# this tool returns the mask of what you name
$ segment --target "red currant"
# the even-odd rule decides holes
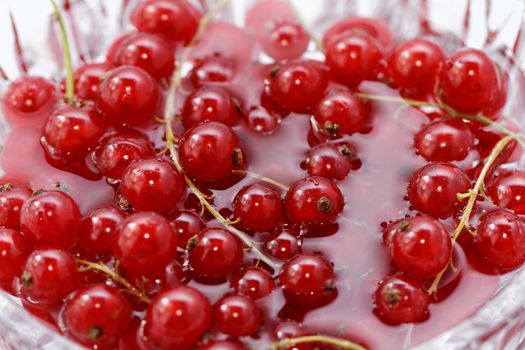
[[[271,94],[274,100],[280,105],[286,109],[298,113],[305,113],[309,112],[316,102],[321,99],[327,84],[327,79],[323,67],[317,62],[305,60],[297,60],[286,63],[278,68],[276,72],[273,76],[270,84]]]
[[[519,170],[509,170],[503,172],[496,177],[490,185],[488,190],[491,198],[496,205],[502,207],[512,210],[518,214],[525,214],[525,171]]]
[[[470,185],[470,181],[467,175],[458,167],[452,164],[446,163],[429,163],[418,170],[413,174],[409,182],[408,189],[408,198],[414,209],[433,216],[437,218],[445,218],[458,211],[459,200],[456,195],[468,192]]]
[[[278,223],[282,216],[282,200],[279,192],[269,185],[264,183],[257,183],[245,187],[240,190],[235,197],[233,203],[233,212],[241,221],[242,226],[254,231],[265,231],[272,230]]]
[[[85,64],[74,71],[74,90],[76,98],[85,101],[87,100],[92,101],[96,101],[98,96],[99,88],[100,84],[107,73],[112,67],[109,62],[103,62],[99,63],[91,63]],[[63,93],[65,92],[65,82],[62,82],[61,88]]]
[[[166,160],[153,158],[145,158],[130,165],[123,174],[120,186],[120,190],[135,210],[142,210],[155,211],[164,214],[170,212],[181,198],[184,191],[184,181],[173,165]]]
[[[497,209],[484,214],[480,217],[475,238],[475,244],[478,251],[482,257],[495,267],[502,270],[508,270],[513,269],[521,265],[525,262],[525,229],[519,217],[506,210]]]
[[[205,225],[201,218],[198,214],[190,210],[182,209],[176,211],[169,215],[169,219],[172,225],[177,236],[179,247],[186,248],[189,239],[196,235],[205,228]]]
[[[378,288],[375,293],[374,297],[376,307],[375,311],[377,316],[384,322],[388,324],[395,325],[403,323],[416,323],[425,321],[429,316],[428,308],[430,301],[430,297],[420,282],[405,276],[391,276],[381,281]]]
[[[277,60],[287,60],[300,57],[307,49],[310,39],[309,35],[299,23],[288,21],[280,21],[276,22],[271,22],[271,26],[265,26],[260,33],[259,41],[263,50],[271,57]]]
[[[268,135],[274,132],[279,126],[282,120],[282,118],[278,115],[270,112],[263,107],[257,106],[251,108],[244,116],[245,121],[249,128],[254,131],[260,134],[264,135]]]
[[[111,44],[107,51],[106,56],[106,61],[111,64],[111,63],[115,62],[117,54],[120,48],[125,41],[136,33],[132,32],[128,32],[116,38]]]
[[[233,60],[229,58],[217,55],[213,55],[197,61],[188,75],[189,78],[194,87],[200,87],[206,85],[227,82],[233,80],[236,74],[236,68]]]
[[[286,194],[285,198],[284,207],[287,214],[290,219],[295,222],[318,223],[329,222],[333,220],[342,212],[344,205],[344,198],[339,188],[330,180],[320,177],[312,176],[298,181],[292,184]]]
[[[239,108],[229,92],[220,87],[214,86],[206,86],[198,89],[188,96],[185,101],[182,113],[182,120],[186,129],[205,121],[216,121],[231,126],[236,124],[239,114]]]
[[[57,99],[58,94],[54,85],[44,78],[36,76],[24,76],[10,83],[10,85],[2,99],[3,106],[6,112],[15,115],[28,117],[42,114],[51,111]]]
[[[445,59],[445,55],[441,47],[431,41],[421,38],[415,38],[404,42],[396,46],[391,52],[388,58],[388,73],[394,84],[399,87],[402,91],[410,95],[423,96],[434,91],[435,85],[441,68]]]
[[[108,119],[115,124],[130,125],[142,124],[152,119],[153,116],[157,110],[160,98],[158,88],[152,77],[146,72],[138,67],[130,66],[123,66],[113,70],[105,80],[100,84],[98,104],[101,110]]]
[[[253,300],[243,295],[227,295],[216,302],[213,308],[213,312],[215,323],[218,329],[223,333],[233,337],[249,336],[257,332],[262,322],[262,318],[260,310]]]
[[[32,195],[32,191],[24,186],[16,186],[10,183],[6,183],[0,186],[0,226],[15,229],[20,229],[20,219],[21,209],[23,205]]]
[[[22,267],[31,251],[31,247],[22,234],[18,231],[8,228],[1,227],[0,230],[0,282],[9,282],[20,275]]]
[[[350,145],[346,144],[337,145],[337,144],[326,143],[315,146],[308,151],[308,156],[305,162],[306,169],[309,175],[322,177],[337,180],[342,180],[347,176],[352,168],[352,162],[356,157],[356,152]]]
[[[287,260],[297,254],[300,250],[301,242],[300,238],[298,238],[296,233],[289,229],[283,228],[277,228],[273,233],[266,238],[264,243],[264,247],[267,253],[274,258],[282,260]]]
[[[470,129],[465,123],[460,120],[438,120],[424,126],[414,137],[414,142],[417,153],[429,161],[457,161],[465,159],[474,144],[474,138]]]
[[[445,63],[439,79],[439,92],[443,100],[446,104],[460,112],[474,114],[482,111],[494,104],[498,98],[500,93],[501,83],[498,69],[494,62],[482,51],[474,49],[466,49],[457,52],[449,59]]]
[[[383,50],[380,44],[372,37],[366,34],[358,32],[350,32],[330,44],[326,49],[326,54],[325,63],[327,64],[334,79],[343,84],[351,86],[356,86],[365,80],[375,80],[379,71],[383,56]]]
[[[334,41],[350,33],[364,33],[373,37],[379,41],[383,47],[388,47],[393,40],[393,36],[387,24],[380,20],[371,18],[361,17],[348,17],[336,23],[330,27],[328,29],[324,34],[322,39],[324,47],[328,47]]]
[[[95,284],[84,288],[76,292],[73,297],[66,302],[62,315],[67,331],[83,343],[93,345],[114,344],[124,332],[131,321],[132,316],[131,309],[126,299],[116,288],[101,284]]]
[[[217,341],[212,341],[205,344],[197,348],[197,350],[247,350],[247,349],[243,344],[236,340],[215,340]]]
[[[243,245],[238,237],[222,228],[207,228],[200,232],[190,244],[189,261],[191,267],[199,274],[210,277],[220,277],[225,276],[233,272],[241,265],[243,258]]]
[[[240,147],[237,135],[227,126],[221,123],[215,122],[206,122],[197,125],[189,129],[184,133],[179,145],[180,160],[183,166],[190,176],[203,181],[216,181],[224,179],[229,176],[232,170],[237,167],[241,167],[245,162],[244,155]]]
[[[303,336],[307,336],[308,332],[304,329],[302,325],[294,321],[285,321],[278,324],[273,331],[273,335],[276,340],[291,339]],[[314,350],[314,346],[310,343],[301,343],[288,348],[285,350]]]
[[[275,284],[271,275],[265,270],[259,267],[248,267],[248,268],[241,270],[232,277],[231,285],[237,294],[245,295],[253,300],[261,299],[269,295],[275,287]]]
[[[69,252],[62,250],[36,250],[26,260],[21,278],[22,290],[32,301],[44,304],[54,304],[62,301],[67,295],[76,290],[79,284],[78,280],[79,278],[76,263],[73,257]]]
[[[121,223],[113,244],[114,255],[122,264],[126,268],[136,273],[149,275],[164,269],[172,259],[176,256],[177,244],[177,238],[168,220],[159,214],[152,212],[140,212],[131,215],[124,219]]]
[[[45,192],[35,195],[26,201],[21,210],[20,222],[22,230],[30,243],[36,247],[46,247],[69,248],[73,247],[78,241],[81,224],[81,215],[78,207],[74,200],[68,195],[61,191],[54,190]]]
[[[112,243],[115,237],[118,227],[124,218],[124,213],[114,207],[106,206],[94,210],[85,217],[83,218],[82,222],[78,246],[83,252],[94,254],[108,255],[112,253]]]
[[[149,306],[146,315],[146,321],[144,330],[144,334],[148,342],[158,348],[167,349],[185,349],[190,348],[196,344],[209,327],[212,321],[212,310],[207,298],[197,290],[188,286],[182,285],[177,287],[164,290],[156,295]]]

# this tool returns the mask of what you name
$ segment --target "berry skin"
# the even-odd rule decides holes
[[[430,297],[420,282],[405,276],[391,276],[381,281],[378,288],[375,293],[374,298],[376,307],[375,312],[378,317],[384,322],[391,325],[397,325],[403,323],[417,323],[425,321],[429,316],[428,306],[430,302]]]
[[[120,224],[125,217],[123,212],[111,206],[106,206],[94,210],[84,217],[82,221],[78,246],[83,252],[94,254],[108,255],[112,253],[112,243],[116,235],[116,233]]]
[[[458,211],[459,201],[456,194],[465,193],[469,190],[470,181],[466,174],[458,167],[452,164],[446,163],[429,163],[416,171],[412,176],[409,182],[408,189],[408,199],[413,208],[423,213],[431,215],[437,218],[445,218]]]
[[[183,108],[182,115],[182,120],[185,127],[188,128],[205,121],[213,121],[222,123],[229,126],[235,125],[239,116],[238,108],[230,93],[221,87],[213,86],[208,86],[197,89],[186,98]]]
[[[362,17],[348,17],[336,23],[330,27],[328,29],[324,34],[322,39],[323,45],[325,48],[331,45],[333,42],[349,33],[362,33],[370,35],[377,40],[384,47],[388,47],[391,42],[392,42],[393,36],[387,24],[380,20],[372,18]]]
[[[52,109],[57,99],[57,92],[55,86],[50,82],[42,77],[32,76],[24,76],[12,82],[9,86],[2,100],[2,104],[6,111],[15,115],[28,117],[36,115]]]
[[[273,335],[276,340],[290,339],[309,335],[303,327],[302,325],[294,321],[285,321],[278,324],[273,331]],[[302,343],[296,345],[292,347],[287,348],[287,350],[314,350],[314,346],[310,343]]]
[[[257,183],[245,187],[240,190],[235,197],[233,203],[233,212],[241,221],[242,226],[254,231],[265,231],[272,230],[278,223],[282,216],[282,202],[279,192],[267,184],[261,183]]]
[[[146,321],[144,330],[144,334],[148,342],[156,347],[164,349],[185,349],[190,348],[198,342],[201,337],[206,331],[210,325],[212,320],[212,310],[210,305],[208,299],[197,290],[188,286],[182,285],[171,289],[166,289],[155,296],[148,308],[146,315]]]
[[[226,82],[233,80],[236,74],[236,68],[233,60],[229,58],[217,55],[209,56],[201,60],[197,60],[191,71],[188,74],[189,79],[194,87],[201,87],[205,85],[209,85]]]
[[[242,166],[245,162],[244,156],[239,144],[239,140],[236,134],[227,126],[221,123],[215,122],[204,122],[189,129],[184,133],[179,145],[179,150],[180,160],[183,166],[190,176],[202,181],[215,181],[222,180],[229,176],[232,170]]]
[[[388,74],[392,81],[397,86],[404,92],[410,95],[423,96],[434,91],[438,76],[445,59],[445,55],[441,47],[431,41],[421,38],[415,38],[404,42],[396,46],[391,52],[388,58]]]
[[[183,193],[184,187],[184,181],[173,165],[169,162],[165,160],[153,158],[146,158],[131,164],[125,171],[122,176],[120,190],[135,210],[140,210],[155,211],[164,214],[172,210],[180,199]]]
[[[179,247],[186,248],[189,239],[196,235],[205,228],[205,225],[201,218],[198,214],[193,211],[184,209],[180,209],[170,214],[168,218],[177,236],[178,243]]]
[[[277,228],[271,235],[267,237],[264,243],[264,247],[266,252],[272,257],[278,259],[286,261],[298,253],[300,249],[301,242],[296,233],[291,230],[284,228]]]
[[[90,150],[96,146],[97,142],[103,134],[105,129],[105,124],[103,119],[99,112],[94,108],[90,107],[74,108],[76,107],[64,107],[56,110],[49,117],[44,128],[43,139],[42,141],[44,145],[48,146],[52,155],[62,159],[73,160],[82,159]]]
[[[101,174],[111,179],[120,179],[128,166],[133,162],[146,157],[153,155],[154,151],[152,145],[147,136],[140,132],[132,129],[128,129],[111,133],[102,139],[97,146],[93,155],[93,160],[97,168]]]
[[[424,126],[421,129],[414,137],[414,143],[417,153],[429,161],[457,161],[465,159],[474,144],[474,137],[469,127],[463,122],[459,120],[438,120]]]
[[[320,177],[312,176],[298,181],[292,184],[286,194],[285,198],[284,207],[288,217],[294,222],[315,223],[323,223],[332,221],[342,212],[344,205],[344,198],[339,188],[330,180]]]
[[[174,68],[174,49],[169,43],[156,35],[145,33],[133,33],[122,42],[115,55],[113,63],[116,66],[130,65],[140,67],[157,80],[169,78]]]
[[[160,99],[158,88],[152,77],[146,71],[134,66],[122,66],[113,70],[101,84],[99,90],[99,96],[98,101],[99,107],[107,119],[113,123],[120,125],[139,125],[151,120],[157,110]]]
[[[29,244],[20,232],[9,228],[2,228],[0,230],[0,282],[9,282],[20,274],[27,257],[31,253],[31,248]]]
[[[280,116],[274,113],[269,112],[268,110],[261,106],[256,106],[251,108],[243,116],[246,123],[250,129],[260,134],[264,135],[268,135],[274,132],[279,126],[282,120]]]
[[[25,236],[32,245],[36,247],[48,247],[63,248],[67,249],[72,247],[78,242],[81,223],[81,215],[78,207],[74,200],[68,195],[61,191],[54,190],[45,192],[35,195],[26,201],[21,210],[20,223]]]
[[[197,350],[246,350],[246,348],[243,344],[238,341],[234,340],[219,340],[215,341],[212,341],[208,343],[197,348]]]
[[[139,32],[146,32],[162,36],[170,41],[188,43],[195,34],[197,30],[201,15],[189,2],[181,0],[149,0],[139,4],[134,10],[131,16],[131,23],[136,27]]]
[[[265,270],[259,267],[249,267],[242,270],[235,274],[232,278],[231,284],[236,293],[239,294],[244,295],[254,300],[262,299],[271,293],[275,286],[272,276]]]
[[[446,229],[440,221],[429,216],[419,216],[410,218],[401,221],[391,239],[391,253],[394,265],[403,272],[418,278],[430,278],[435,276],[446,267],[452,255],[452,243],[449,235]]]
[[[352,86],[356,86],[365,80],[374,80],[379,72],[383,55],[383,50],[380,44],[372,37],[366,34],[357,32],[350,32],[330,44],[326,49],[326,55],[325,62],[329,68],[334,79],[345,85]]]
[[[211,277],[220,277],[225,276],[235,271],[242,263],[244,253],[242,243],[238,237],[222,228],[207,228],[202,231],[195,237],[195,241],[190,241],[189,264],[199,274]]]
[[[25,187],[12,185],[14,184],[6,183],[0,186],[0,226],[20,230],[20,219],[21,209],[23,205],[32,195],[32,191]]]
[[[115,257],[120,260],[124,267],[138,274],[143,274],[147,276],[163,269],[169,264],[176,255],[177,245],[177,238],[168,220],[156,213],[152,212],[140,212],[131,215],[124,219],[121,223],[117,234],[113,243],[113,248]]]
[[[352,168],[352,162],[356,157],[355,151],[349,144],[341,144],[339,145],[326,143],[315,146],[309,150],[305,165],[309,175],[322,177],[335,180],[342,180],[347,176]]]
[[[466,49],[457,52],[449,59],[445,63],[440,75],[438,91],[440,92],[443,102],[460,112],[474,114],[480,112],[493,105],[500,96],[501,82],[497,66],[484,52],[474,49]]]
[[[357,132],[364,128],[369,123],[371,116],[371,109],[368,103],[360,99],[348,89],[339,88],[329,92],[314,106],[313,115],[321,130],[328,135],[334,138],[340,137],[344,134],[352,134]]]
[[[497,209],[484,214],[480,217],[475,238],[475,245],[479,254],[492,265],[497,268],[504,271],[513,269],[521,265],[525,262],[525,229],[519,217],[506,210],[501,209]]]
[[[502,173],[495,177],[492,183],[489,187],[489,193],[492,200],[497,206],[512,210],[517,214],[525,214],[525,171],[519,170],[509,170]]]
[[[62,316],[68,332],[83,343],[93,345],[114,344],[124,332],[131,321],[132,316],[130,307],[125,297],[116,288],[98,283],[84,288],[76,292],[73,297],[66,302]]]
[[[78,275],[76,263],[73,257],[69,252],[62,250],[36,250],[27,259],[21,277],[22,291],[33,301],[44,304],[54,304],[61,301],[78,287]]]
[[[268,55],[276,60],[286,60],[298,58],[306,51],[310,40],[310,36],[299,23],[287,21],[280,21],[278,22],[272,22],[270,27],[266,26],[263,28],[260,34],[259,41],[262,48]]]
[[[286,109],[298,113],[305,113],[309,112],[316,102],[321,99],[327,84],[327,78],[322,66],[316,62],[304,60],[297,60],[286,63],[278,68],[270,83],[271,94],[274,100],[280,105]]]
[[[104,62],[100,63],[91,63],[85,64],[74,71],[74,90],[76,98],[85,101],[87,100],[92,101],[96,101],[98,96],[99,88],[102,79],[112,67],[108,62]],[[63,80],[61,87],[62,92],[65,92],[65,83]]]
[[[213,313],[216,326],[224,334],[234,337],[248,336],[254,334],[259,328],[262,322],[262,318],[260,310],[253,300],[243,295],[228,295],[217,301],[213,307]]]

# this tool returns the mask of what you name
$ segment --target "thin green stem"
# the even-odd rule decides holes
[[[318,335],[313,335],[311,336],[305,336],[293,338],[286,338],[279,341],[273,344],[272,347],[273,350],[282,350],[290,348],[299,344],[306,343],[322,343],[336,346],[336,347],[347,350],[367,350],[366,348],[356,343],[349,341],[348,340],[330,336]]]
[[[259,174],[243,170],[233,170],[232,172],[235,174],[243,175],[251,177],[273,185],[285,191],[288,191],[289,187],[276,180],[270,178]]]
[[[75,98],[74,91],[74,77],[70,46],[64,20],[61,12],[58,6],[54,0],[50,0],[51,3],[54,9],[55,17],[60,29],[62,46],[63,55],[66,72],[66,84],[65,99],[68,104],[72,104]]]

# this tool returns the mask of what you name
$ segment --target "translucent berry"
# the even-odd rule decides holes
[[[257,106],[253,107],[243,115],[247,125],[252,130],[260,134],[264,135],[268,135],[274,132],[279,126],[282,120],[281,116],[270,112],[263,107]]]
[[[501,173],[495,177],[489,188],[489,193],[493,202],[498,206],[512,210],[518,214],[525,214],[525,171],[519,170],[509,170]]]
[[[259,328],[262,322],[262,318],[260,310],[253,300],[243,295],[228,295],[217,301],[213,307],[213,312],[215,323],[218,329],[223,333],[233,337],[248,336],[254,334]]]
[[[32,191],[24,186],[17,186],[10,183],[6,183],[0,186],[0,226],[15,229],[20,229],[20,221],[21,209],[23,205],[32,195]]]
[[[107,73],[112,67],[109,62],[102,62],[100,63],[91,63],[85,64],[76,69],[74,73],[74,92],[77,99],[83,100],[96,101],[98,96],[99,88],[100,84]],[[62,84],[62,92],[65,92],[65,81]]]
[[[259,41],[263,50],[271,57],[277,60],[286,60],[298,58],[306,51],[310,40],[310,36],[299,23],[288,21],[272,21],[270,26],[265,26],[260,33]]]
[[[356,151],[349,144],[338,144],[324,143],[313,147],[308,151],[308,155],[305,162],[306,169],[309,175],[322,177],[335,180],[342,180],[347,176],[352,168],[352,162],[356,157]]]
[[[214,86],[205,86],[191,93],[186,99],[183,107],[182,116],[182,120],[186,129],[205,121],[216,121],[231,126],[236,124],[239,114],[239,108],[234,100],[228,91],[220,87]]]
[[[270,294],[275,287],[275,284],[271,275],[265,270],[259,267],[249,267],[236,273],[232,278],[231,284],[236,293],[247,296],[253,300],[257,300],[265,297]]]
[[[235,197],[233,203],[233,211],[236,217],[240,219],[243,226],[254,231],[265,231],[272,230],[278,223],[282,216],[282,202],[280,193],[268,184],[262,183],[257,183],[245,187],[240,190]]]
[[[393,39],[393,35],[386,23],[376,18],[356,17],[348,17],[332,25],[324,34],[322,39],[323,45],[326,49],[333,42],[349,33],[362,33],[370,35],[377,40],[384,47],[388,47]]]
[[[27,117],[34,116],[51,111],[57,99],[58,94],[54,85],[44,78],[36,76],[23,76],[10,84],[2,100],[3,107],[7,113],[19,116],[23,116]]]
[[[302,325],[294,321],[285,321],[278,324],[273,331],[273,335],[276,340],[290,339],[309,335]],[[297,344],[292,347],[287,348],[287,350],[314,350],[314,345],[311,343],[300,343],[302,344]]]
[[[188,75],[189,78],[194,87],[200,87],[206,85],[228,82],[234,79],[236,72],[236,68],[233,60],[229,58],[217,55],[213,55],[197,61]]]
[[[119,226],[125,216],[123,212],[111,206],[104,206],[92,211],[86,216],[83,218],[82,222],[78,247],[83,251],[87,253],[96,254],[107,255],[112,253],[112,243],[115,238]]]
[[[300,252],[301,240],[296,233],[289,229],[285,228],[278,228],[265,239],[264,246],[265,250],[271,257],[282,260],[288,260],[299,252]]]
[[[31,247],[23,235],[18,231],[8,228],[1,227],[0,230],[0,282],[9,282],[20,275],[23,266],[27,257],[31,251]]]
[[[178,243],[179,247],[186,248],[189,239],[196,235],[205,228],[205,224],[199,215],[193,211],[184,209],[180,209],[170,214],[168,218],[172,225],[177,236]]]

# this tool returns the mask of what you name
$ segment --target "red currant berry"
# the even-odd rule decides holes
[[[112,253],[112,243],[116,235],[118,227],[124,218],[124,213],[117,209],[110,206],[106,206],[94,210],[85,217],[83,218],[82,222],[78,247],[83,251],[87,253],[96,254],[107,255]]]
[[[282,119],[279,115],[271,113],[263,107],[257,106],[251,108],[244,116],[245,121],[249,128],[254,131],[260,134],[264,135],[268,135],[274,132],[279,126],[282,120]]]
[[[446,104],[460,112],[474,114],[480,112],[489,107],[496,101],[500,93],[501,82],[497,66],[484,52],[474,49],[466,49],[457,52],[449,59],[445,63],[439,79],[439,92],[443,100]]]
[[[99,63],[91,63],[85,64],[74,71],[74,90],[76,98],[82,100],[96,101],[98,96],[99,87],[104,77],[112,67],[108,62],[103,62]],[[62,92],[65,93],[65,82],[62,82],[61,87]]]
[[[199,180],[206,181],[216,181],[224,179],[229,176],[232,170],[237,167],[241,167],[245,162],[244,155],[240,147],[237,135],[227,126],[221,123],[215,122],[207,122],[197,125],[189,129],[184,133],[179,145],[180,161],[187,172],[193,177]]]
[[[290,111],[282,106],[274,99],[273,94],[271,90],[271,79],[264,79],[264,88],[261,94],[260,101],[261,107],[268,112],[268,114],[275,116],[281,119],[289,115]]]
[[[459,168],[453,164],[445,163],[429,163],[418,170],[413,174],[409,182],[408,189],[408,199],[413,208],[423,213],[431,215],[437,218],[445,218],[458,211],[459,200],[456,195],[468,192],[470,185],[470,181],[467,175]]]
[[[121,223],[113,244],[114,255],[122,264],[126,268],[136,273],[148,275],[164,269],[172,259],[176,256],[177,244],[177,238],[168,220],[156,213],[152,212],[140,212],[131,215],[124,219]]]
[[[298,238],[296,233],[289,229],[283,228],[278,228],[270,235],[266,239],[264,243],[264,247],[266,251],[271,257],[282,260],[288,260],[299,252],[300,252],[301,240]]]
[[[177,287],[165,290],[157,294],[150,304],[146,314],[146,321],[144,330],[144,334],[148,342],[156,347],[164,349],[185,349],[190,348],[198,342],[201,337],[206,331],[210,325],[212,320],[212,310],[207,298],[197,290],[188,286],[182,285]]]
[[[435,85],[441,68],[445,59],[445,55],[441,47],[431,41],[421,38],[415,38],[404,42],[396,46],[391,52],[388,58],[388,74],[394,84],[404,92],[410,95],[423,96],[434,91]]]
[[[452,243],[449,235],[445,227],[438,220],[428,216],[419,216],[402,220],[392,238],[391,245],[391,253],[394,265],[403,272],[418,278],[430,278],[435,276],[445,268],[450,260],[452,255]]]
[[[429,161],[457,161],[465,159],[474,144],[474,137],[468,126],[463,122],[459,120],[438,120],[424,126],[414,137],[414,142],[417,153]]]
[[[117,53],[124,42],[133,35],[134,35],[134,32],[128,32],[116,38],[111,44],[107,51],[106,56],[106,62],[111,63],[115,61]]]
[[[225,276],[235,271],[242,263],[244,253],[242,243],[238,237],[222,228],[207,228],[200,232],[190,243],[189,262],[191,267],[199,274],[211,277],[220,277]]]
[[[393,36],[387,24],[381,20],[363,17],[348,17],[336,23],[329,28],[328,29],[323,36],[322,41],[325,48],[331,45],[332,42],[350,33],[364,33],[373,37],[379,41],[383,47],[388,47],[393,40]]]
[[[391,276],[381,281],[374,295],[376,309],[375,310],[376,315],[384,322],[388,324],[395,325],[403,323],[416,323],[424,321],[429,317],[428,307],[430,302],[430,297],[420,282],[405,276]]]
[[[158,88],[152,77],[146,72],[138,67],[130,66],[123,66],[113,70],[100,86],[98,103],[100,108],[106,117],[113,123],[127,125],[133,125],[142,124],[150,120],[157,110],[160,98]]]
[[[23,205],[32,195],[32,191],[26,187],[20,186],[16,186],[10,183],[6,183],[0,186],[0,226],[15,229],[20,229],[20,219],[21,209]]]
[[[383,50],[380,44],[372,37],[366,34],[358,32],[351,32],[331,43],[327,48],[325,62],[328,66],[333,77],[340,83],[351,86],[356,86],[365,80],[375,80],[379,71],[383,55]]]
[[[305,165],[309,175],[322,177],[337,180],[342,180],[347,176],[352,168],[352,162],[356,157],[356,152],[350,145],[346,144],[337,145],[335,144],[326,143],[315,146],[309,150]]]
[[[327,78],[322,66],[316,62],[304,60],[297,60],[286,63],[278,68],[272,79],[270,84],[271,94],[274,100],[280,105],[286,109],[298,113],[307,113],[322,97],[327,84]]]
[[[116,66],[130,65],[140,67],[150,74],[154,78],[158,80],[162,79],[166,79],[170,77],[174,68],[174,49],[170,44],[161,38],[155,35],[147,33],[133,33],[122,42],[115,55],[113,63]]]
[[[18,231],[11,229],[2,227],[0,230],[0,282],[9,282],[20,274],[27,257],[31,253],[31,248],[30,246],[22,234]]]
[[[55,86],[50,82],[42,77],[32,76],[23,76],[10,84],[2,100],[3,106],[7,113],[17,116],[23,116],[28,117],[43,114],[51,111],[57,99],[57,92]]]
[[[243,295],[229,295],[222,298],[216,302],[213,308],[213,312],[215,323],[218,329],[223,333],[233,337],[249,336],[257,332],[262,322],[262,318],[260,310],[253,300]]]
[[[321,223],[333,221],[342,211],[344,206],[344,198],[339,188],[330,180],[320,177],[312,176],[298,181],[292,184],[286,194],[285,198],[284,207],[287,214],[290,219],[295,222],[314,223]]]
[[[282,216],[282,203],[280,193],[268,184],[262,183],[257,183],[245,187],[240,190],[235,197],[233,203],[233,212],[241,221],[242,226],[254,231],[265,231],[272,230],[278,223]]]
[[[519,217],[506,210],[497,209],[484,214],[480,217],[475,238],[476,247],[481,256],[496,268],[503,270],[508,270],[513,269],[521,265],[525,262],[525,229]]]
[[[128,129],[112,133],[103,138],[97,146],[93,155],[93,160],[97,168],[101,174],[111,179],[120,179],[128,166],[133,162],[146,157],[153,155],[154,151],[152,145],[147,136],[140,132],[132,129]]]
[[[189,78],[194,87],[199,87],[210,84],[228,82],[234,79],[236,72],[236,68],[232,59],[217,55],[213,55],[197,61],[188,75]]]
[[[186,98],[182,113],[182,120],[185,127],[188,128],[205,121],[216,121],[231,126],[236,124],[239,114],[238,106],[228,91],[220,87],[214,86],[205,86],[195,91]]]
[[[277,60],[286,60],[298,58],[306,51],[310,40],[310,36],[299,23],[288,21],[280,21],[276,22],[271,22],[271,26],[265,26],[260,33],[259,41],[262,48],[269,56]]]
[[[81,224],[81,215],[78,207],[74,200],[68,195],[61,191],[54,190],[45,192],[35,195],[26,201],[21,210],[21,214],[20,219],[22,231],[30,243],[36,247],[46,247],[69,248],[73,247],[78,241]]]
[[[189,2],[181,0],[149,0],[139,4],[134,10],[131,16],[131,23],[141,32],[148,32],[162,36],[171,41],[178,42],[188,43],[197,31],[201,15]]]
[[[54,304],[61,301],[78,287],[78,275],[76,263],[73,257],[69,252],[62,250],[36,250],[27,258],[21,278],[22,290],[32,301],[44,304]]]
[[[48,119],[44,129],[42,143],[49,147],[52,156],[70,160],[76,160],[81,159],[96,145],[99,138],[103,135],[105,128],[105,123],[100,114],[95,108],[89,107],[76,108],[74,107],[64,107],[54,111]]]
[[[208,343],[197,348],[197,350],[247,350],[247,349],[243,344],[236,340],[216,340],[218,341],[214,341],[208,342]]]
[[[122,177],[120,190],[135,210],[142,210],[155,211],[164,214],[170,212],[181,198],[184,190],[184,181],[173,165],[169,162],[165,160],[153,158],[146,158],[131,164],[125,171]]]
[[[126,299],[116,288],[101,284],[95,284],[84,288],[76,292],[73,297],[66,302],[62,316],[67,331],[83,343],[92,345],[113,344],[117,341],[124,332],[131,321],[132,316],[131,309]]]
[[[492,200],[497,206],[512,210],[518,214],[525,214],[525,171],[519,170],[509,170],[498,175],[489,186],[489,193]]]
[[[313,112],[313,117],[323,132],[334,138],[340,137],[344,134],[352,134],[357,132],[364,128],[369,123],[371,116],[371,112],[370,105],[353,94],[350,90],[340,88],[328,92],[315,106]]]
[[[201,218],[198,214],[190,210],[182,209],[176,211],[169,215],[168,219],[169,219],[172,225],[177,236],[179,247],[186,248],[188,243],[189,239],[196,235],[205,228],[205,225]]]
[[[303,336],[307,336],[308,334],[301,324],[294,321],[285,321],[278,324],[275,328],[273,332],[273,337],[277,340],[289,339],[296,338]],[[310,343],[301,343],[288,348],[285,350],[314,350],[314,346]]]
[[[261,299],[270,294],[275,287],[275,284],[271,275],[265,270],[259,267],[248,267],[248,268],[241,270],[232,277],[231,285],[237,294],[245,295],[253,300]]]

